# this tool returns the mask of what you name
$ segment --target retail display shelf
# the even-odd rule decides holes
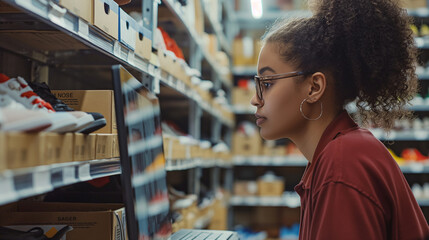
[[[288,156],[235,156],[233,159],[234,166],[282,166],[299,167],[303,167],[307,166],[308,162],[302,155],[292,155]]]
[[[261,206],[280,207],[284,207],[295,208],[300,207],[300,198],[298,194],[294,192],[288,192],[282,196],[274,197],[270,197],[266,196],[262,197],[258,196],[234,196],[230,198],[229,204],[232,206]]]
[[[200,159],[196,158],[194,159],[190,158],[192,159],[166,159],[166,170],[169,171],[176,171],[187,170],[197,168],[208,168],[217,167],[226,168],[230,168],[232,167],[232,163],[226,162],[225,160],[217,159]]]
[[[407,12],[409,16],[416,17],[420,17],[424,18],[425,17],[429,17],[429,9],[427,8],[418,8],[416,9],[407,9]]]
[[[403,173],[410,174],[425,174],[429,173],[429,166],[428,162],[412,162],[402,165],[400,165],[400,168]]]
[[[420,112],[429,111],[429,104],[427,104],[423,103],[424,99],[423,101],[422,99],[422,103],[415,103],[412,105],[410,105],[406,106],[406,108],[412,111],[418,111]],[[346,107],[347,111],[350,113],[355,113],[357,112],[357,108],[355,104],[353,103],[349,103]]]
[[[47,165],[22,169],[10,170],[6,170],[0,173],[0,189],[2,190],[2,194],[0,194],[0,205],[16,201],[25,198],[48,192],[56,188],[84,181],[86,181],[106,176],[117,175],[121,173],[119,158],[115,158],[111,159],[95,160],[80,162],[75,162]]]
[[[256,75],[257,71],[257,66],[236,66],[234,67],[233,68],[233,73],[234,75],[247,76],[252,76]]]
[[[163,3],[170,9],[177,19],[179,19],[191,37],[193,41],[197,44],[201,51],[204,57],[207,61],[211,67],[221,79],[222,82],[228,87],[232,87],[232,83],[226,80],[223,76],[228,75],[230,71],[227,67],[221,67],[216,63],[214,58],[210,55],[201,42],[201,37],[199,37],[195,29],[188,24],[184,17],[185,16],[180,7],[181,6],[179,2],[175,0],[162,0]]]
[[[231,48],[228,42],[224,33],[223,34],[222,26],[219,22],[215,21],[211,16],[210,11],[204,2],[205,1],[202,1],[203,5],[203,9],[206,16],[208,20],[209,24],[213,30],[215,34],[221,48],[229,55],[231,55]]]
[[[427,37],[416,37],[415,39],[415,43],[418,48],[421,49],[429,49],[429,38]]]
[[[424,207],[429,207],[429,199],[416,199],[419,205],[419,206]]]
[[[429,73],[425,71],[426,72],[420,73],[418,75],[418,79],[421,80],[429,80]]]
[[[375,137],[382,141],[429,141],[429,131],[424,129],[416,130],[403,130],[401,131],[393,130],[389,132],[386,132],[381,129],[369,129]]]
[[[236,114],[255,114],[256,110],[256,107],[251,105],[250,104],[250,99],[249,101],[249,105],[245,106],[246,105],[236,105],[232,106],[233,112]]]
[[[234,127],[234,121],[224,118],[221,113],[213,108],[211,106],[208,102],[203,101],[200,95],[194,90],[188,86],[182,81],[173,76],[158,68],[152,68],[152,64],[150,67],[149,74],[152,74],[156,79],[158,81],[164,85],[169,87],[177,91],[188,98],[193,100],[205,111],[219,119],[223,124],[231,128]]]
[[[156,66],[152,65],[146,60],[137,55],[131,50],[117,41],[105,36],[106,35],[95,27],[90,25],[80,18],[66,11],[62,12],[62,15],[58,16],[57,9],[64,9],[52,2],[42,1],[31,1],[5,0],[9,3],[20,8],[30,14],[45,22],[51,26],[71,36],[76,40],[90,47],[98,50],[118,61],[122,64],[133,68],[141,72],[147,73],[155,78],[155,87],[160,82],[175,89],[184,95],[195,100],[197,94],[189,90],[182,81],[180,81],[169,74],[164,72]],[[220,113],[216,112],[206,104],[200,104],[202,108],[219,119],[224,124],[230,127],[235,126],[233,122],[222,117]],[[196,102],[201,103],[201,101]]]
[[[135,69],[141,72],[148,72],[149,65],[148,61],[135,54],[133,50],[130,49],[118,41],[112,38],[97,28],[71,13],[64,8],[51,1],[36,1],[14,0],[5,0],[5,2],[14,6],[35,17],[39,20],[58,30],[63,32],[77,41],[93,49],[95,49],[103,53],[122,64]]]

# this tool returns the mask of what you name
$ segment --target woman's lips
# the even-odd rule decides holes
[[[259,126],[263,124],[267,119],[264,117],[260,115],[256,114],[255,113],[256,120],[256,124]]]

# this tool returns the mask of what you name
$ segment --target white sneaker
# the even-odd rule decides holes
[[[41,111],[27,110],[22,104],[18,103],[12,99],[8,95],[0,93],[0,131],[14,131],[33,132],[37,132],[46,129],[52,125],[51,119],[48,113]]]
[[[4,92],[16,101],[24,105],[28,109],[40,110],[44,110],[48,112],[55,112],[51,105],[39,97],[22,77],[12,78],[0,73],[0,91]]]

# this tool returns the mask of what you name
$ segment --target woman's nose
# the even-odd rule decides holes
[[[252,103],[250,104],[259,108],[263,106],[263,100],[261,100],[257,97],[256,92],[252,97],[250,103]]]

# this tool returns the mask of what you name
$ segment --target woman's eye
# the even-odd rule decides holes
[[[269,89],[273,84],[273,83],[268,82],[264,82],[263,85],[265,89]]]

